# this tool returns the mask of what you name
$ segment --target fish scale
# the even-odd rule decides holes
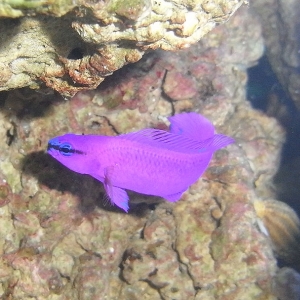
[[[117,151],[110,149],[110,157],[101,157],[106,161],[112,161],[112,157],[117,164],[112,173],[111,183],[116,186],[121,187],[141,193],[160,196],[162,197],[182,191],[197,180],[201,175],[202,169],[199,168],[204,160],[208,160],[207,156],[211,156],[210,153],[193,154],[175,153],[170,153],[170,151],[163,149],[157,152],[149,146],[145,149],[135,149],[141,145],[136,144],[132,145],[131,143],[131,147],[127,147],[123,149],[121,144]],[[152,186],[149,184],[145,185],[144,181],[152,182]],[[132,181],[130,174],[135,177]],[[159,184],[163,181],[163,185]],[[188,174],[190,176],[184,176]]]

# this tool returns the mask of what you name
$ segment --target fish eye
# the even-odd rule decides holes
[[[60,153],[65,156],[71,156],[75,151],[71,144],[67,143],[62,143],[64,144],[60,145],[59,150]]]

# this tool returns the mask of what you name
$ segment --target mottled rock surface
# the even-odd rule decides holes
[[[245,100],[246,68],[254,63],[262,54],[263,46],[259,24],[245,7],[235,15],[230,22],[218,27],[199,43],[190,48],[176,53],[156,52],[146,56],[132,68],[123,69],[104,82],[98,90],[78,94],[69,101],[61,101],[56,94],[33,94],[25,90],[2,94],[0,117],[1,156],[0,169],[0,297],[10,299],[170,299],[221,300],[276,299],[273,293],[273,277],[277,269],[270,243],[259,229],[253,204],[256,199],[272,196],[270,181],[276,171],[280,149],[284,139],[283,131],[276,121],[253,109]],[[70,172],[44,153],[49,138],[68,132],[112,135],[148,127],[167,128],[167,115],[190,110],[202,113],[214,123],[217,132],[233,136],[237,142],[217,152],[203,177],[186,192],[180,201],[173,203],[152,197],[130,193],[130,211],[126,214],[105,201],[101,184],[92,178]]]
[[[106,77],[127,64],[138,61],[147,49],[179,50],[195,43],[218,24],[225,22],[242,4],[242,0],[208,0],[183,1],[147,0],[71,1],[22,1],[7,1],[0,3],[0,15],[15,17],[27,15],[27,17],[16,19],[0,19],[0,37],[1,41],[0,56],[0,91],[24,87],[38,88],[43,83],[67,97],[73,96],[78,91],[96,88]],[[61,19],[43,15],[39,13],[59,16],[64,15]]]

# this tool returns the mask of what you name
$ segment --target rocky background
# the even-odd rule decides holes
[[[3,299],[184,299],[206,300],[215,299],[298,299],[299,274],[288,268],[278,269],[270,240],[266,235],[266,216],[269,216],[265,199],[274,199],[277,193],[272,182],[280,163],[280,153],[285,140],[285,130],[275,118],[253,108],[246,100],[247,68],[254,66],[263,54],[264,46],[260,22],[255,12],[244,5],[225,24],[218,26],[193,46],[187,47],[192,41],[183,33],[182,44],[171,49],[188,48],[177,52],[149,51],[142,57],[146,50],[160,47],[169,50],[164,36],[160,42],[142,43],[139,48],[130,49],[130,59],[125,62],[124,58],[109,56],[109,66],[112,59],[118,63],[111,69],[101,61],[105,75],[97,69],[91,82],[81,83],[71,76],[91,78],[89,68],[80,68],[84,59],[91,60],[96,51],[102,58],[117,44],[101,46],[90,56],[82,50],[88,41],[88,47],[96,48],[91,40],[99,26],[112,26],[96,22],[93,26],[71,23],[78,32],[91,32],[82,43],[75,33],[69,37],[75,41],[69,45],[58,33],[58,50],[65,47],[64,58],[54,55],[55,50],[40,50],[41,56],[28,54],[12,61],[1,56],[7,71],[15,65],[16,72],[2,80],[2,89],[28,86],[35,88],[45,82],[51,89],[43,88],[35,91],[27,88],[1,93],[0,126],[1,143],[0,170],[0,294]],[[184,111],[196,111],[206,116],[214,123],[217,132],[231,135],[237,142],[217,152],[203,177],[175,204],[161,199],[130,193],[130,209],[128,215],[105,200],[101,183],[87,176],[76,174],[64,168],[46,154],[45,149],[49,139],[66,132],[113,135],[149,127],[168,129],[167,116]],[[38,18],[8,19],[2,20],[16,33],[20,24],[27,24],[26,30],[19,31],[20,35],[40,31],[43,40],[50,27],[56,32],[64,26],[58,22],[66,22],[46,16],[40,28],[36,24],[42,21]],[[60,76],[33,75],[40,67],[32,57],[45,57],[44,68],[56,66]],[[97,89],[78,93],[70,101],[65,101],[53,88],[66,97],[80,90],[94,87],[105,78]],[[13,36],[8,30],[5,52],[15,45]],[[33,36],[27,35],[25,48],[36,41]],[[116,71],[122,64],[140,59],[137,63]],[[238,7],[234,0],[230,9],[225,12],[229,15]],[[124,17],[136,16],[143,13],[134,11]],[[262,203],[263,210],[258,210],[256,203]],[[67,67],[76,65],[73,74]],[[131,51],[138,54],[133,60]],[[206,1],[207,9],[213,5]],[[195,36],[195,40],[201,37],[203,33]],[[47,42],[45,47],[54,47]]]

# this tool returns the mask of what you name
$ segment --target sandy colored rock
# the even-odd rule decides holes
[[[195,43],[218,24],[227,21],[232,14],[242,5],[243,1],[239,0],[220,1],[216,0],[205,1],[201,0],[193,1],[164,1],[134,0],[126,1],[113,0],[104,2],[80,1],[51,1],[41,4],[37,1],[21,1],[17,3],[13,1],[6,1],[0,5],[0,16],[13,17],[27,16],[19,19],[0,19],[0,35],[2,42],[0,54],[0,90],[6,90],[27,87],[35,89],[45,85],[57,91],[65,97],[75,96],[76,92],[96,88],[106,77],[127,64],[140,60],[146,50],[160,48],[166,50],[176,50],[185,48]],[[50,16],[63,16],[58,19]]]

